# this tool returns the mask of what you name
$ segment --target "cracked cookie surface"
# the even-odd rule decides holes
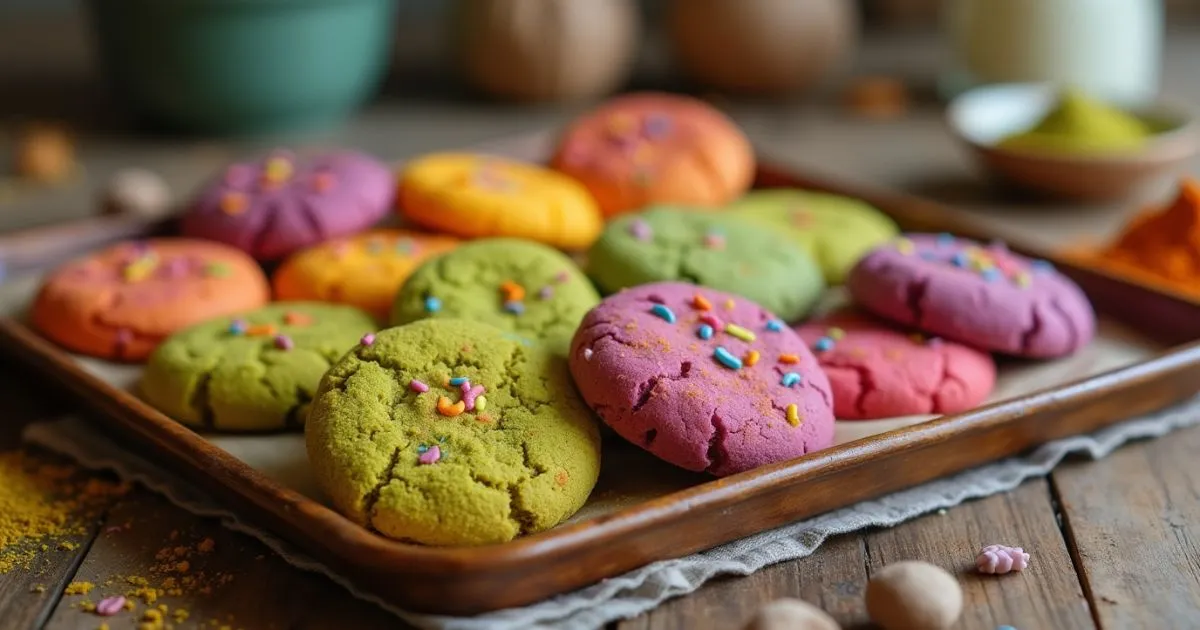
[[[854,302],[881,317],[918,330],[986,350],[1028,358],[1051,358],[1071,354],[1091,341],[1096,329],[1095,313],[1083,290],[1044,261],[1036,261],[1008,251],[1000,242],[986,245],[947,234],[910,234],[876,248],[855,266],[846,283]]]
[[[550,528],[581,508],[599,476],[600,440],[597,425],[571,383],[564,359],[537,345],[527,346],[488,324],[457,319],[428,319],[379,332],[369,345],[360,344],[332,368],[322,382],[305,430],[308,453],[317,479],[340,512],[387,537],[418,543],[443,546],[497,543]]]
[[[265,276],[255,261],[237,249],[207,241],[173,238],[122,243],[69,262],[46,277],[31,307],[30,322],[45,336],[71,351],[111,360],[134,362],[144,360],[163,339],[179,330],[211,318],[256,308],[268,302],[269,290]]]
[[[982,403],[995,388],[996,366],[990,355],[958,343],[904,332],[872,317],[848,309],[796,328],[797,333],[808,343],[830,382],[834,400],[834,413],[839,420],[864,420],[923,414],[946,414],[968,410]]]
[[[634,215],[623,216],[609,223],[601,237],[589,252],[587,270],[603,293],[613,293],[621,289],[654,282],[683,281],[741,295],[761,305],[787,321],[799,320],[817,303],[825,286],[821,273],[811,255],[786,237],[770,229],[721,214],[699,213],[662,207]]]
[[[181,221],[183,235],[222,242],[239,248],[260,261],[278,260],[302,248],[368,228],[388,214],[394,197],[393,175],[384,164],[366,154],[350,151],[339,151],[303,156],[284,150],[277,150],[258,160],[232,164],[199,190]]]
[[[382,321],[386,320],[398,289],[415,268],[425,260],[454,249],[460,242],[455,238],[396,229],[376,229],[350,237],[334,240],[298,252],[283,262],[271,277],[276,300],[288,301],[307,300],[347,304],[363,309]]]
[[[896,236],[899,230],[890,218],[865,202],[841,196],[793,189],[772,189],[751,192],[726,207],[725,211],[745,219],[780,231],[802,246],[813,255],[830,285],[840,285],[856,262],[870,250]]]
[[[212,320],[173,335],[154,352],[145,369],[139,389],[144,399],[170,417],[197,429],[230,432],[264,431],[302,428],[309,405],[326,370],[356,344],[364,334],[373,331],[378,326],[368,314],[352,307],[303,302],[278,303],[239,315]]]
[[[412,222],[430,229],[467,238],[504,237],[525,238],[568,250],[584,249],[593,242],[603,227],[603,219],[592,195],[578,182],[562,174],[539,165],[486,155],[463,153],[438,153],[417,158],[407,166],[401,176],[399,198],[401,213]]]
[[[743,298],[686,283],[660,283],[639,286],[608,297],[585,317],[572,343],[569,363],[573,377],[587,403],[617,434],[664,460],[682,468],[722,476],[789,459],[832,445],[834,427],[830,384],[802,339],[769,311]]]
[[[457,318],[484,322],[531,341],[543,341],[564,355],[573,333],[585,313],[599,302],[599,296],[588,280],[569,257],[547,246],[519,239],[485,239],[464,244],[454,251],[427,261],[410,276],[397,295],[390,321],[395,326],[427,318]]]

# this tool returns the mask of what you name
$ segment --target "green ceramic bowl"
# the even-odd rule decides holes
[[[167,130],[209,134],[261,134],[317,128],[342,121],[375,92],[385,73],[390,55],[395,0],[89,0],[88,5],[95,39],[107,77],[124,104],[143,122]]]

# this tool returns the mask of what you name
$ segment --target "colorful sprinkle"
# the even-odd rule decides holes
[[[554,294],[554,290],[552,286],[546,285],[541,288],[538,293],[540,299],[545,300],[551,299]]]
[[[525,306],[523,302],[517,301],[508,301],[503,304],[503,309],[508,312],[519,316],[525,312]]]
[[[1026,272],[1018,272],[1013,277],[1013,281],[1018,287],[1025,288],[1031,287],[1032,280],[1031,276]]]
[[[439,445],[433,445],[426,450],[425,452],[421,453],[418,459],[418,463],[422,465],[430,465],[438,462],[441,458],[441,451]]]
[[[500,284],[500,289],[506,302],[520,301],[524,300],[526,293],[524,287],[514,281],[508,280]]]
[[[456,417],[462,413],[465,409],[465,403],[461,400],[455,403],[451,403],[448,397],[442,396],[438,400],[436,406],[437,411],[442,415],[448,417]]]
[[[719,330],[724,328],[723,322],[715,315],[709,312],[706,312],[700,316],[699,321],[707,324],[713,327],[714,330]]]
[[[237,216],[245,213],[248,207],[248,203],[245,195],[238,192],[228,192],[221,196],[219,203],[219,208],[226,216]]]
[[[834,340],[828,337],[820,337],[814,345],[814,350],[818,352],[825,352],[831,350],[834,345]]]
[[[961,268],[966,268],[969,264],[969,260],[966,254],[962,251],[955,253],[951,260],[952,264],[956,267]]]
[[[798,363],[799,359],[798,355],[794,354],[781,354],[778,359],[780,363],[789,365]]]
[[[630,234],[636,239],[642,241],[647,241],[653,238],[653,230],[649,223],[641,219],[638,219],[631,222],[628,229]]]
[[[570,277],[569,272],[565,271],[560,271],[555,275],[554,280],[557,283],[564,283],[568,281]]]
[[[148,278],[155,270],[158,266],[158,258],[152,254],[149,254],[125,266],[123,270],[123,276],[125,281],[130,282],[139,282]]]
[[[725,367],[736,370],[742,368],[742,361],[733,355],[723,347],[719,346],[714,351],[713,357]]]
[[[423,453],[427,452],[429,449],[428,445],[423,444],[419,444],[417,448],[417,452],[419,453]]]
[[[895,241],[896,250],[905,255],[912,254],[915,250],[915,245],[910,239],[904,238],[900,238]]]
[[[662,114],[650,114],[643,121],[642,128],[642,132],[644,136],[650,139],[656,139],[666,135],[670,131],[672,126],[670,118]]]
[[[926,342],[927,345],[931,347],[941,347],[944,342],[942,338],[938,337],[930,337]]]
[[[277,334],[277,328],[272,324],[263,324],[259,325],[255,325],[249,326],[246,330],[246,334],[250,336],[273,336]]]
[[[430,296],[425,298],[424,305],[426,312],[434,313],[440,311],[442,306],[441,300],[436,297]]]
[[[265,162],[262,176],[264,181],[271,184],[279,184],[285,182],[290,179],[294,171],[294,168],[290,160],[280,157],[272,157]]]
[[[469,380],[465,377],[454,377],[449,380],[449,384],[456,387],[460,386],[464,384],[469,384]]]
[[[782,376],[781,384],[786,387],[792,387],[800,383],[801,377],[797,372],[788,372]]]
[[[651,313],[666,321],[667,322],[672,324],[676,322],[676,316],[670,308],[662,304],[655,304],[650,310]]]
[[[1048,261],[1039,259],[1031,261],[1030,268],[1036,273],[1046,273],[1054,271],[1054,265]]]
[[[235,319],[230,323],[229,332],[236,335],[240,335],[245,334],[248,328],[248,325],[246,321],[241,319]]]
[[[760,353],[756,350],[750,350],[743,356],[743,364],[748,367],[754,366],[759,361],[760,357]]]
[[[116,343],[121,346],[127,345],[133,341],[133,332],[126,328],[118,328],[115,334]]]
[[[410,390],[420,393],[424,393],[429,391],[429,386],[421,381],[416,379],[412,379],[408,385]]]
[[[778,332],[782,331],[785,326],[783,322],[779,320],[771,320],[767,322],[765,327],[767,331],[774,332]]]
[[[924,260],[929,261],[935,261],[939,260],[938,254],[932,251],[924,250],[919,253],[919,257]]]
[[[334,174],[330,172],[321,172],[313,175],[312,180],[312,184],[313,188],[316,192],[323,193],[330,191],[336,184],[336,178]]]
[[[982,270],[981,274],[983,278],[986,282],[993,282],[1001,278],[1001,272],[997,269],[993,267]]]
[[[926,342],[926,338],[920,333],[913,333],[909,335],[910,340],[918,344],[923,344]]]
[[[312,316],[306,313],[290,311],[284,314],[284,320],[286,324],[296,326],[305,326],[310,325],[314,322]]]
[[[395,242],[394,246],[395,252],[405,255],[410,255],[416,252],[417,247],[415,241],[410,238],[400,238]]]
[[[482,385],[477,385],[468,389],[464,384],[464,392],[462,398],[466,411],[474,411],[476,408],[478,398],[484,394],[486,390]]]
[[[232,273],[229,266],[223,263],[209,263],[204,268],[204,272],[206,276],[222,278],[227,277]]]
[[[583,356],[586,361],[590,361],[594,353],[594,351],[590,348],[586,348],[583,352]]]
[[[294,349],[294,342],[288,335],[277,335],[274,339],[274,344],[276,348],[287,351]]]
[[[751,331],[736,324],[730,323],[724,327],[724,332],[734,337],[747,342],[752,342],[756,340],[756,335]]]
[[[801,424],[801,420],[797,404],[791,402],[786,408],[786,418],[789,425],[796,427]]]
[[[698,329],[697,333],[700,339],[704,340],[708,340],[712,338],[714,331],[713,327],[707,324],[701,324]]]
[[[838,341],[844,338],[845,332],[842,328],[836,327],[832,327],[827,330],[826,336],[835,341]]]
[[[726,243],[724,235],[719,233],[711,232],[705,235],[703,243],[706,248],[711,249],[721,250],[725,248]]]
[[[731,298],[724,301],[724,308],[727,310],[732,310],[735,308],[736,304],[734,300]]]
[[[375,255],[379,255],[385,250],[385,244],[381,239],[373,238],[366,243],[366,248],[368,254]]]
[[[373,345],[376,339],[376,335],[372,333],[368,333],[363,335],[360,339],[360,344],[365,346],[369,346]]]
[[[712,305],[710,301],[702,295],[698,293],[694,295],[691,303],[694,309],[702,311],[711,311]]]
[[[954,244],[955,238],[952,234],[943,232],[938,234],[936,238],[936,241],[939,246],[949,246]]]
[[[117,614],[123,610],[126,603],[126,597],[118,595],[105,598],[96,604],[94,610],[97,615],[102,616],[112,616]]]
[[[477,412],[481,412],[485,411],[487,404],[487,397],[480,395],[475,399],[474,404],[474,410]]]

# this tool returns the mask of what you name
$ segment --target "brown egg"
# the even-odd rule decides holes
[[[75,167],[75,151],[73,141],[63,127],[45,124],[35,124],[23,129],[16,147],[14,163],[17,176],[43,183],[52,183],[64,180],[71,175]]]
[[[866,589],[866,606],[871,620],[885,630],[944,630],[950,628],[961,614],[963,607],[963,595],[961,587],[953,576],[940,567],[921,561],[903,561],[888,565],[873,575]]]
[[[721,90],[775,95],[799,91],[813,84],[847,56],[857,39],[858,17],[856,3],[845,0],[671,0],[668,10],[669,35],[676,59],[685,72],[703,84]]]
[[[819,608],[802,600],[794,599],[780,599],[764,605],[748,623],[744,630],[840,630],[840,625],[831,617]]]
[[[460,0],[457,22],[458,52],[466,78],[476,88],[494,97],[523,102],[560,102],[596,97],[612,92],[628,79],[635,60],[640,29],[640,16],[633,0]]]

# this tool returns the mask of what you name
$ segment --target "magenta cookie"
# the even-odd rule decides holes
[[[690,284],[669,282],[637,286],[608,297],[586,315],[573,339],[569,367],[586,403],[619,435],[666,461],[684,469],[722,476],[797,457],[832,445],[834,420],[829,382],[803,340],[775,316],[749,300]]]
[[[1034,261],[1008,251],[1002,244],[983,245],[946,234],[911,234],[874,249],[852,269],[846,285],[855,302],[871,312],[901,324],[982,349],[1031,358],[1050,358],[1070,354],[1091,341],[1095,330],[1095,313],[1082,290],[1044,261]]]
[[[957,343],[915,333],[907,334],[873,318],[851,312],[841,312],[795,329],[812,350],[830,382],[834,400],[834,413],[839,420],[864,420],[923,414],[946,414],[968,410],[981,404],[994,389],[996,378],[995,363],[989,354]]]
[[[392,174],[384,164],[367,155],[349,151],[325,153],[308,157],[299,157],[287,151],[275,151],[260,161],[233,164],[199,191],[182,221],[182,233],[187,236],[223,242],[241,249],[260,261],[277,260],[297,250],[337,237],[353,234],[372,226],[389,213],[395,189]]]

